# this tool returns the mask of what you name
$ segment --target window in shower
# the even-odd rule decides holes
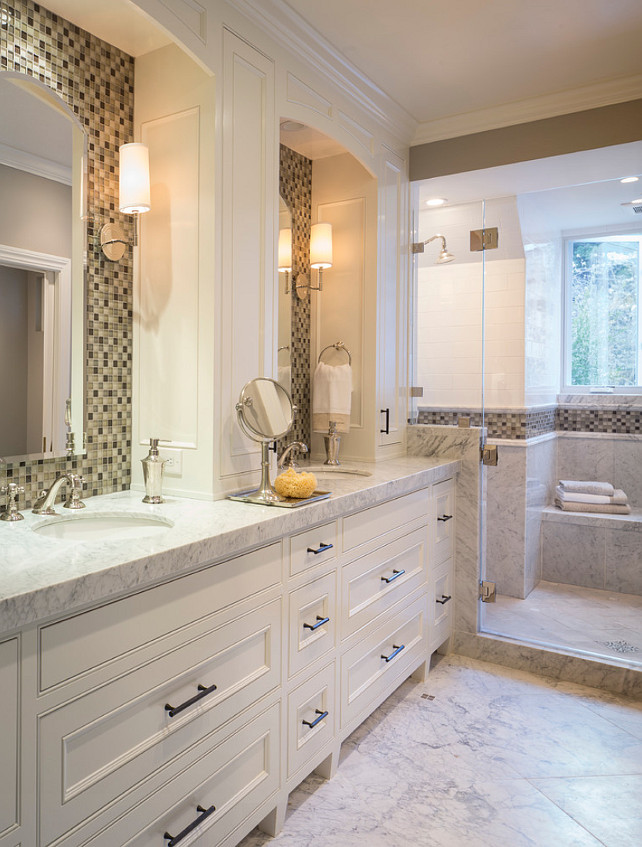
[[[642,234],[607,234],[595,237],[566,239],[566,280],[565,382],[568,391],[614,391],[618,393],[642,393],[642,366],[640,298]]]

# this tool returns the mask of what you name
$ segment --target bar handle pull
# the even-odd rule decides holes
[[[436,517],[438,521],[446,522],[452,519],[454,515],[449,515],[445,514],[441,516]]]
[[[303,623],[303,628],[307,628],[314,631],[325,624],[330,622],[330,617],[323,617],[317,614],[316,618],[317,622],[314,624]]]
[[[381,655],[381,658],[385,660],[387,663],[393,660],[401,651],[405,649],[405,645],[396,646],[398,645],[393,645],[393,652],[389,656]]]
[[[382,409],[380,411],[381,414],[385,414],[386,418],[385,429],[381,429],[379,433],[389,434],[390,430],[389,428],[390,422],[390,408]]]
[[[393,582],[404,574],[406,573],[404,569],[399,570],[397,569],[393,569],[393,575],[389,577],[381,576],[381,580],[389,584]]]
[[[436,603],[442,604],[443,605],[445,604],[452,599],[452,595],[443,595],[442,593],[442,598],[440,599],[436,599]]]
[[[310,547],[307,548],[307,552],[317,555],[328,550],[333,548],[333,544],[328,544],[321,542],[318,548],[314,548]]]
[[[175,847],[208,817],[216,811],[215,805],[213,805],[206,809],[200,805],[198,805],[197,810],[200,814],[195,820],[186,827],[177,835],[173,836],[166,831],[162,837],[168,841],[167,847]]]
[[[312,721],[303,720],[302,724],[309,727],[309,728],[313,728],[329,715],[329,711],[323,711],[315,708],[315,713],[318,717]]]
[[[165,704],[165,709],[168,713],[169,717],[173,717],[196,703],[217,689],[216,684],[208,687],[199,684],[197,688],[198,688],[199,693],[178,706],[174,707],[169,704]]]

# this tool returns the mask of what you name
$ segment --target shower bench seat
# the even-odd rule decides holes
[[[632,529],[631,525],[642,524],[642,509],[632,507],[631,513],[627,515],[584,512],[572,512],[564,511],[554,506],[548,506],[543,509],[542,520],[548,522],[569,523],[588,526],[599,526],[611,529]]]

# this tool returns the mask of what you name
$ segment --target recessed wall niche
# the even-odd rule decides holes
[[[88,165],[87,206],[88,213],[85,320],[86,345],[85,416],[86,456],[0,465],[0,486],[11,480],[26,488],[19,505],[29,507],[40,489],[49,486],[57,474],[71,469],[85,476],[85,495],[96,495],[129,488],[130,473],[132,340],[132,268],[130,251],[117,265],[103,259],[96,239],[103,222],[121,218],[117,210],[118,177],[117,160],[119,146],[133,139],[134,58],[29,0],[2,0],[2,16],[0,26],[0,70],[24,73],[49,86],[74,110],[87,135]]]

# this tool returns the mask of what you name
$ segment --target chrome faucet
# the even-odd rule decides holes
[[[297,441],[289,444],[283,452],[277,463],[278,468],[283,470],[285,467],[286,459],[289,457],[288,467],[295,468],[297,466],[290,454],[295,450],[297,450],[304,454],[308,452],[308,446],[303,442]]]
[[[71,473],[66,473],[58,475],[48,490],[40,492],[39,496],[33,507],[32,512],[38,515],[56,515],[57,513],[53,507],[56,498],[60,489],[64,483],[67,483],[70,489],[70,495],[64,504],[64,508],[73,509],[84,509],[86,504],[80,498],[84,482],[83,476]]]

